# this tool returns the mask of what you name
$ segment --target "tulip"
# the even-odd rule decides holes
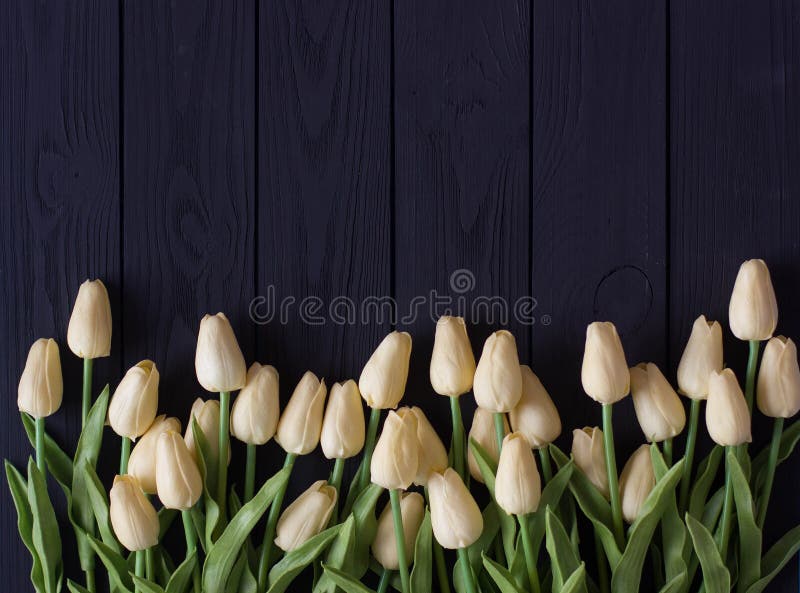
[[[500,449],[496,438],[493,413],[481,408],[477,408],[474,413],[471,427],[468,436],[469,441],[474,440],[484,449],[490,459],[496,463],[499,459]],[[468,449],[468,467],[471,477],[481,483],[485,483],[478,464],[471,447]],[[511,431],[506,420],[504,421],[504,435]]]
[[[145,433],[155,419],[158,403],[159,373],[154,363],[149,360],[143,360],[127,371],[114,393],[108,408],[108,421],[115,433],[123,437],[134,440]]]
[[[502,330],[494,333],[487,338],[475,373],[473,389],[478,406],[495,413],[507,413],[516,406],[522,395],[522,378],[515,339],[510,332]]]
[[[706,421],[708,432],[712,439],[718,444],[724,446],[730,446],[739,445],[751,441],[751,419],[744,396],[732,369],[724,369],[721,373],[712,372],[709,381],[709,392],[707,404]]]
[[[509,515],[523,515],[534,512],[538,509],[541,493],[541,480],[530,444],[524,435],[520,433],[513,432],[505,436],[501,451],[495,481],[495,499],[498,505]]]
[[[107,290],[101,280],[86,280],[80,287],[68,325],[67,340],[70,350],[77,356],[84,359],[91,359],[110,356],[112,328],[111,308]]]
[[[733,289],[729,306],[729,321],[732,332],[739,340],[756,341],[768,340],[776,329],[778,313],[777,303],[768,268],[763,260],[759,259],[744,261],[740,268]]]
[[[198,380],[202,387],[208,391],[220,393],[233,391],[242,388],[246,381],[246,367],[244,358],[230,323],[222,312],[215,315],[205,315],[201,321],[199,331],[195,359],[195,369]]]
[[[378,562],[387,570],[398,570],[399,564],[396,533],[394,525],[391,504],[387,504],[379,516],[375,536],[371,546],[372,553]],[[400,497],[400,504],[402,520],[405,554],[407,558],[412,557],[417,535],[425,514],[425,506],[423,497],[418,493],[403,493]]]
[[[452,397],[457,397],[468,392],[472,388],[476,367],[476,363],[467,333],[464,319],[459,317],[442,316],[437,323],[433,349],[431,357],[430,370],[430,380],[435,392],[441,395]]]
[[[320,439],[326,394],[327,390],[324,380],[319,380],[313,372],[307,371],[297,385],[278,423],[275,439],[287,453],[291,453],[295,455],[306,455],[315,449]]]
[[[198,467],[196,463],[179,433],[168,429],[160,435],[157,442],[156,469],[157,489],[158,495],[164,507],[183,511],[192,508],[199,499],[203,490],[202,478]]]
[[[545,447],[552,442],[560,435],[562,426],[559,414],[552,400],[539,379],[527,365],[521,365],[522,381],[522,396],[519,402],[509,414],[512,431],[523,434],[532,447],[538,448]]]
[[[405,414],[401,415],[391,410],[385,420],[382,432],[376,444],[370,465],[371,481],[376,484],[388,490],[406,490],[417,476],[419,460],[419,445],[417,439],[417,424],[416,417],[412,414]]]
[[[621,495],[623,516],[628,523],[633,523],[638,516],[647,498],[655,485],[655,476],[651,458],[650,447],[642,444],[632,455],[624,466],[620,479],[619,486]]]
[[[435,473],[431,475],[429,482],[429,497],[432,527],[435,538],[444,549],[460,549],[468,547],[480,537],[483,529],[483,521],[480,509],[462,480],[453,469],[448,468],[442,473]]]
[[[352,379],[342,383],[335,383],[331,389],[322,425],[320,442],[323,453],[327,459],[346,459],[357,455],[363,449],[365,438],[365,429],[364,414],[360,396],[357,385]]]
[[[127,469],[127,473],[137,479],[143,491],[148,494],[156,494],[157,490],[156,474],[157,448],[158,439],[160,435],[168,431],[180,432],[182,423],[176,418],[161,415],[156,418],[148,429],[137,442],[130,455]]]
[[[433,472],[443,472],[448,466],[448,453],[436,431],[420,408],[415,407],[398,410],[398,415],[402,412],[413,414],[415,421],[417,442],[419,453],[417,474],[414,480],[414,485],[427,486],[429,475]]]
[[[199,453],[193,429],[193,420],[197,422],[198,426],[209,446],[210,459],[205,460],[208,467],[215,467],[219,458],[219,434],[218,430],[220,411],[219,400],[204,400],[197,398],[192,406],[189,419],[184,437],[187,447],[195,460],[199,461]]]
[[[337,491],[324,480],[319,480],[313,484],[285,509],[277,524],[277,536],[274,541],[276,545],[286,552],[294,550],[319,533],[327,526],[337,500]]]
[[[29,351],[24,369],[18,385],[18,407],[20,411],[27,413],[36,419],[47,417],[56,412],[61,406],[63,393],[63,385],[61,367],[58,345],[55,340],[42,338],[35,341]]]
[[[372,354],[363,369],[359,379],[358,385],[361,395],[371,409],[383,409],[396,408],[403,396],[407,380],[412,342],[411,337],[408,333],[395,331],[387,335]]]
[[[777,336],[769,340],[765,348],[758,375],[757,394],[757,402],[759,410],[765,415],[774,418],[790,418],[800,411],[800,368],[798,364],[797,348],[793,341],[783,336]]]
[[[678,366],[677,375],[678,385],[681,393],[694,400],[706,399],[708,395],[708,381],[712,371],[721,372],[723,365],[722,331],[719,322],[708,322],[702,314],[694,322],[690,336]]]
[[[585,348],[581,374],[581,378],[584,391],[595,400],[604,404],[612,404],[624,398],[629,392],[630,377],[628,368],[621,342],[614,324],[610,322],[593,322],[587,328]]]
[[[674,437],[681,433],[686,423],[686,417],[684,407],[677,394],[656,365],[652,363],[642,363],[630,369],[633,404],[640,426],[649,442],[660,442]]]
[[[571,453],[576,466],[580,469],[604,497],[609,498],[609,485],[604,446],[604,436],[602,430],[597,427],[586,427],[573,430],[573,440]]]
[[[254,362],[247,373],[247,378],[244,386],[239,393],[231,409],[230,431],[232,436],[245,443],[252,445],[262,445],[266,443],[274,436],[279,418],[279,375],[274,367]]]
[[[109,515],[113,530],[120,543],[129,551],[136,551],[145,550],[157,544],[160,530],[158,516],[152,504],[148,501],[137,480],[131,475],[117,475],[115,479],[109,495]]]

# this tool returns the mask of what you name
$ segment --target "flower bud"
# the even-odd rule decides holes
[[[120,436],[129,438],[134,440],[146,432],[156,416],[158,404],[159,373],[153,361],[149,360],[143,360],[127,371],[114,393],[108,408],[108,421],[114,432]]]
[[[187,446],[196,462],[199,458],[199,451],[194,439],[193,424],[193,419],[197,421],[199,427],[209,445],[209,451],[211,458],[206,460],[207,464],[216,466],[219,453],[219,429],[220,405],[218,400],[204,400],[197,398],[193,404],[184,437]],[[230,449],[229,451],[229,462],[230,460]]]
[[[585,348],[581,374],[581,378],[584,391],[594,400],[604,404],[612,404],[622,399],[629,393],[630,379],[628,367],[622,345],[615,326],[610,322],[592,322],[587,328]]]
[[[361,395],[369,407],[375,409],[396,408],[404,393],[409,370],[409,365],[412,342],[410,334],[396,331],[388,334],[378,346],[369,359],[361,372],[358,384]]]
[[[52,415],[61,407],[63,392],[63,384],[59,351],[57,343],[52,339],[41,338],[35,341],[29,351],[24,369],[18,385],[18,407],[20,411],[25,412],[35,418],[42,418]]]
[[[694,322],[690,336],[679,363],[677,371],[678,385],[681,393],[694,400],[706,399],[708,395],[708,382],[712,371],[721,372],[723,365],[723,346],[721,325],[717,322],[708,322],[702,314]]]
[[[729,323],[733,334],[741,340],[767,340],[772,336],[777,326],[778,310],[776,298],[768,269],[765,262],[759,258],[743,262],[740,268],[733,289],[729,306]]]
[[[435,538],[442,547],[446,549],[466,548],[479,538],[483,530],[483,519],[480,509],[459,475],[452,468],[448,468],[442,473],[432,473],[429,482],[429,496],[432,528]]]
[[[117,475],[115,479],[109,495],[110,502],[109,511],[110,519],[114,533],[121,544],[131,552],[145,550],[157,544],[160,528],[158,517],[156,511],[141,489],[137,479],[130,475]]]
[[[278,443],[286,452],[304,456],[314,450],[319,443],[327,391],[324,380],[319,380],[313,372],[307,371],[303,376],[296,387],[279,421],[275,438]]]
[[[401,408],[397,414],[410,413],[415,417],[416,435],[419,453],[417,474],[414,480],[415,485],[427,486],[429,475],[433,472],[441,472],[448,467],[448,453],[436,431],[420,408],[415,406],[411,408]]]
[[[156,474],[157,446],[159,436],[168,431],[180,432],[182,423],[176,418],[161,415],[156,418],[148,429],[141,437],[133,448],[128,463],[128,474],[137,478],[143,491],[148,494],[155,494],[157,490]]]
[[[160,435],[157,443],[156,468],[157,490],[159,498],[166,508],[182,510],[189,510],[199,499],[203,490],[202,478],[198,467],[180,434],[174,431],[168,430]]]
[[[100,280],[86,280],[80,287],[68,325],[67,340],[70,350],[77,356],[84,359],[106,357],[110,355],[112,328],[112,323],[110,302],[106,288]]]
[[[331,388],[321,430],[320,442],[323,453],[327,459],[347,459],[360,453],[364,446],[365,440],[365,424],[363,408],[357,385],[352,379],[342,383],[335,383]]]
[[[516,406],[522,396],[522,379],[515,339],[511,333],[501,329],[489,336],[486,341],[475,373],[473,389],[478,406],[493,412],[502,413],[508,412]]]
[[[388,490],[400,489],[404,490],[410,486],[417,474],[419,457],[419,446],[416,433],[416,417],[408,412],[401,415],[394,411],[390,411],[384,423],[382,432],[375,446],[370,468],[372,482]]]
[[[222,312],[215,315],[205,315],[200,323],[195,359],[195,368],[198,381],[205,390],[212,392],[228,392],[241,389],[246,381],[246,366],[244,358],[233,330],[226,316]]]
[[[453,397],[466,393],[472,388],[476,367],[475,359],[468,336],[464,319],[459,317],[442,316],[437,323],[430,367],[430,380],[434,390],[437,394]]]
[[[523,515],[534,512],[538,509],[541,496],[541,480],[531,446],[522,433],[511,433],[504,438],[497,471],[495,485],[495,498],[498,505],[509,515]]]
[[[576,465],[587,477],[592,484],[608,499],[610,495],[606,461],[605,457],[604,436],[602,430],[597,427],[586,427],[573,430],[572,456]]]
[[[759,371],[757,389],[757,400],[758,408],[764,415],[775,418],[790,418],[800,411],[800,370],[798,366],[797,349],[793,341],[782,336],[771,338],[765,348]]]
[[[393,519],[391,504],[387,503],[378,520],[376,533],[371,548],[374,558],[387,570],[397,570],[399,566],[396,535]],[[418,493],[401,493],[400,502],[406,558],[413,558],[414,547],[419,529],[424,518],[425,506],[423,497]]]
[[[473,439],[485,450],[488,455],[494,462],[498,462],[499,458],[499,452],[493,413],[489,411],[479,407],[475,411],[468,437],[468,442]],[[471,447],[468,447],[468,467],[472,478],[481,483],[485,483],[476,459],[473,454]],[[504,434],[508,434],[510,430],[504,414]]]
[[[319,480],[313,484],[284,510],[277,523],[275,543],[278,547],[287,552],[294,550],[319,533],[327,526],[337,501],[337,490],[324,480]]]
[[[512,430],[523,434],[532,447],[539,448],[544,447],[552,442],[560,435],[562,426],[559,414],[552,400],[539,379],[527,365],[521,365],[522,381],[522,396],[519,402],[509,414]]]
[[[626,463],[621,473],[619,483],[622,512],[624,519],[629,523],[633,523],[639,515],[641,508],[655,485],[655,478],[649,445],[641,445],[632,455]]]
[[[677,394],[656,365],[652,363],[642,363],[630,369],[632,397],[637,418],[647,440],[651,442],[660,442],[676,436],[682,432],[686,422],[686,417],[683,405]]]
[[[257,445],[262,445],[266,443],[274,436],[280,415],[279,404],[279,377],[275,368],[268,365],[261,365],[257,362],[252,364],[248,371],[245,385],[238,394],[231,409],[230,432],[237,439],[248,444]]]
[[[706,412],[706,422],[708,433],[715,442],[722,446],[730,446],[739,445],[751,441],[751,419],[747,404],[738,382],[732,370],[727,368],[719,373],[712,372],[709,381],[709,391]]]

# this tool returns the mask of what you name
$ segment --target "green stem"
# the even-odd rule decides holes
[[[498,456],[502,449],[502,444],[505,436],[505,432],[504,413],[493,413],[494,420],[495,432],[498,445]]]
[[[248,443],[246,447],[246,462],[245,475],[244,498],[244,503],[248,502],[253,498],[254,491],[256,460],[256,445]]]
[[[459,548],[457,551],[458,559],[460,563],[462,572],[462,577],[465,588],[465,593],[478,593],[477,587],[473,577],[468,554],[466,548]]]
[[[191,510],[183,510],[182,517],[185,535],[187,551],[185,556],[189,557],[197,548],[197,539],[191,517]],[[200,568],[200,562],[199,557],[193,569],[193,593],[201,593]]]
[[[45,439],[45,417],[35,419],[35,438],[36,460],[37,467],[44,477],[46,474],[45,447],[44,441]]]
[[[775,418],[774,423],[772,437],[769,452],[766,477],[761,496],[758,514],[758,526],[763,528],[775,475],[784,423],[784,418]]]
[[[594,538],[600,593],[610,593],[610,583],[608,571],[608,566],[606,557],[602,542],[596,529],[594,531]]]
[[[128,463],[130,455],[131,449],[131,439],[127,437],[122,437],[120,458],[119,473],[121,475],[127,474]]]
[[[145,555],[146,573],[146,578],[152,582],[154,578],[154,560],[153,547],[146,549]]]
[[[464,454],[465,447],[464,434],[464,428],[460,405],[460,401],[458,396],[450,396],[450,401],[452,424],[452,429],[453,461],[455,470],[463,480],[465,471]]]
[[[289,480],[289,475],[286,480],[276,494],[271,505],[266,527],[258,569],[258,591],[263,593],[267,587],[267,577],[273,549],[276,525],[281,511],[283,500]],[[290,475],[297,456],[287,452],[283,468],[289,468]]]
[[[443,550],[441,546],[434,537],[432,542],[433,554],[436,567],[437,577],[439,584],[440,593],[450,593],[450,589],[449,578]],[[429,492],[427,486],[424,486],[424,492],[425,500],[430,504]]]
[[[679,507],[681,515],[687,510],[688,500],[691,483],[693,461],[697,437],[699,417],[703,400],[697,399],[692,399],[690,406],[689,424],[684,455],[684,465],[679,498]]]
[[[541,593],[537,565],[537,561],[534,555],[533,548],[528,525],[527,515],[517,517],[520,528],[521,536],[527,569],[529,582],[532,593]]]
[[[549,445],[538,449],[538,452],[542,468],[543,486],[550,482],[552,478],[552,467],[550,457],[549,449]]]
[[[340,500],[341,490],[341,485],[344,469],[345,459],[341,458],[336,458],[334,464],[334,466],[329,479],[329,483],[336,489],[337,495],[337,503],[334,507],[329,525],[334,525],[338,523],[338,501]]]
[[[731,471],[728,456],[731,451],[736,451],[736,447],[725,447],[725,495],[720,523],[720,533],[719,548],[720,554],[724,562],[726,558],[728,546],[731,534],[733,507],[733,492]]]
[[[748,405],[748,409],[752,412],[754,396],[754,390],[758,356],[759,355],[760,341],[756,340],[749,340],[749,352],[746,375],[745,393],[745,397]]]
[[[93,359],[89,358],[84,358],[83,375],[82,408],[82,428],[86,421],[92,404],[91,399],[92,380],[93,368]]]
[[[668,437],[663,443],[663,454],[665,462],[668,468],[672,466],[673,456],[673,439]]]
[[[403,593],[410,593],[410,588],[409,577],[405,546],[405,538],[403,526],[400,499],[400,490],[393,489],[389,491],[393,518],[398,560],[398,569],[400,574]]]
[[[217,481],[217,501],[220,509],[220,513],[224,525],[227,512],[226,510],[227,478],[229,443],[230,403],[230,392],[220,392],[219,396],[220,406],[219,433],[219,451]]]
[[[145,574],[145,550],[140,550],[135,553],[135,576],[144,578]],[[138,585],[135,588],[136,592],[143,591]]]
[[[85,569],[86,589],[91,593],[96,593],[96,582],[94,568]]]
[[[608,476],[612,515],[615,538],[620,549],[624,549],[625,540],[619,488],[614,443],[612,416],[612,404],[602,404],[602,410],[605,456]]]
[[[381,575],[376,593],[386,593],[389,587],[391,579],[391,571],[384,568]]]
[[[366,434],[364,451],[361,462],[356,472],[356,477],[347,495],[343,509],[343,516],[348,516],[352,507],[357,497],[361,492],[368,481],[370,476],[370,466],[380,421],[381,409],[372,408]]]

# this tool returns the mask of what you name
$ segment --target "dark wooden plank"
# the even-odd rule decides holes
[[[96,386],[118,375],[120,364],[120,270],[118,136],[118,4],[100,1],[74,1],[43,4],[18,0],[2,3],[0,10],[0,172],[0,283],[2,310],[0,317],[0,384],[3,393],[0,417],[0,452],[22,468],[31,452],[16,410],[17,383],[31,343],[39,337],[55,337],[59,342],[65,381],[64,408],[47,421],[48,431],[72,449],[80,431],[80,397],[81,363],[66,346],[66,329],[78,286],[87,277],[101,277],[109,288],[115,320],[112,356],[95,363]],[[18,537],[14,507],[4,486],[0,502],[0,573],[8,590],[30,590],[29,556]],[[74,546],[64,545],[68,576],[76,576],[77,567]],[[68,532],[60,492],[53,492],[67,538]]]

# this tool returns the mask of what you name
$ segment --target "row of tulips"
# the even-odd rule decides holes
[[[25,475],[6,461],[7,480],[18,512],[20,536],[32,555],[31,579],[36,591],[54,593],[63,587],[61,536],[46,485],[49,472],[66,496],[84,578],[65,583],[73,593],[99,590],[94,573],[99,559],[112,592],[284,592],[306,567],[313,567],[313,592],[371,592],[364,582],[377,582],[377,591],[468,593],[564,591],[634,592],[641,588],[647,554],[652,558],[652,589],[665,593],[696,591],[759,593],[800,548],[800,527],[792,529],[764,554],[761,534],[777,464],[789,456],[800,436],[797,423],[784,430],[784,420],[800,411],[800,369],[793,341],[776,335],[777,305],[767,267],[761,259],[743,263],[731,296],[729,317],[732,333],[751,344],[744,391],[733,371],[723,364],[722,327],[702,316],[696,320],[677,371],[677,392],[655,363],[642,363],[629,368],[617,330],[609,321],[589,324],[581,375],[584,391],[602,406],[602,426],[574,429],[570,457],[553,444],[563,429],[556,405],[532,369],[520,362],[513,334],[501,329],[488,338],[476,363],[463,318],[443,317],[437,323],[429,376],[434,392],[449,398],[452,420],[449,450],[419,407],[400,407],[407,381],[412,343],[409,333],[390,332],[366,362],[358,381],[347,380],[330,387],[310,371],[304,374],[281,412],[277,370],[255,362],[248,370],[231,325],[222,313],[202,318],[194,363],[199,384],[218,398],[194,401],[184,431],[179,419],[158,414],[159,371],[151,360],[141,361],[126,373],[110,398],[108,386],[92,399],[93,360],[111,352],[111,309],[103,282],[89,280],[80,287],[67,333],[69,349],[84,360],[83,429],[74,454],[68,455],[45,432],[45,418],[59,410],[63,392],[58,345],[51,338],[34,342],[19,383],[18,406],[36,454]],[[645,440],[618,473],[612,422],[612,407],[630,394]],[[284,508],[284,496],[297,457],[312,453],[319,446],[333,464],[329,478],[316,481]],[[121,438],[119,472],[107,494],[95,471],[105,424]],[[752,461],[748,451],[754,400],[761,413],[775,419],[771,444]],[[257,449],[274,439],[285,453],[284,468],[257,487]],[[230,435],[246,444],[245,479],[241,495],[229,483]],[[178,563],[160,543],[178,515],[182,518],[186,554]],[[716,447],[695,467],[694,456],[704,400],[706,428]],[[478,405],[467,435],[462,419],[460,397],[472,392]],[[342,484],[345,460],[362,455],[349,489]],[[673,439],[687,431],[682,457],[674,460]],[[474,498],[482,482],[491,498],[482,510]],[[580,541],[582,523],[595,535],[591,542]],[[390,500],[376,518],[376,508],[384,490]],[[594,552],[590,572],[581,555]],[[690,400],[688,419],[680,394]],[[758,370],[760,344],[767,342]],[[371,411],[366,423],[362,399]]]

